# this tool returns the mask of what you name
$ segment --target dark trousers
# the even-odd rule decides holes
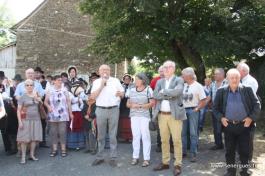
[[[46,142],[46,128],[47,124],[46,119],[41,119],[42,129],[43,136],[43,140],[42,143],[45,144]]]
[[[217,119],[214,115],[213,113],[212,116],[212,121],[213,129],[214,137],[215,145],[218,146],[223,146],[222,131],[222,126],[221,121]]]
[[[249,127],[244,127],[244,123],[233,124],[229,122],[228,126],[224,127],[225,143],[226,152],[225,156],[226,158],[226,162],[228,166],[235,164],[235,158],[236,150],[238,147],[238,151],[240,160],[242,166],[245,165],[249,164],[250,151],[251,129],[253,128],[253,124]],[[236,172],[237,167],[232,167],[228,168],[229,173],[230,172]],[[242,169],[242,173],[247,173],[248,168],[247,167]]]
[[[7,152],[11,150],[11,145],[8,135],[5,130],[1,130],[2,137],[5,151]]]
[[[253,125],[252,129],[251,127],[250,136],[250,152],[249,161],[252,161],[253,155],[254,141],[254,136],[256,125]]]

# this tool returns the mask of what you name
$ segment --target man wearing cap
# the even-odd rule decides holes
[[[172,137],[174,148],[174,157],[175,157],[173,174],[176,176],[181,174],[182,156],[182,142],[181,135],[183,120],[187,119],[184,107],[182,101],[184,82],[182,78],[174,75],[175,71],[175,63],[172,61],[166,61],[163,65],[164,74],[164,78],[159,80],[156,85],[154,92],[154,98],[157,102],[155,107],[154,116],[155,118],[158,114],[158,121],[161,138],[162,146],[162,162],[154,168],[154,171],[160,171],[165,169],[169,169],[170,155],[170,147],[169,143],[170,135],[172,135]]]
[[[116,140],[119,115],[119,106],[121,98],[124,96],[124,90],[119,80],[110,76],[110,67],[107,65],[101,65],[99,69],[100,78],[93,82],[93,86],[91,92],[91,98],[96,100],[96,113],[98,132],[98,148],[97,159],[91,164],[94,166],[98,165],[104,162],[104,157],[103,157],[105,141],[106,132],[107,124],[109,128],[110,144],[110,155],[111,159],[109,163],[113,168],[117,166],[116,160],[117,156],[117,138]]]

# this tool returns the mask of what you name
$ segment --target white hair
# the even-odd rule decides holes
[[[247,73],[249,73],[250,69],[248,65],[246,63],[242,62],[240,62],[237,66],[237,68],[239,71],[242,70]]]
[[[193,68],[192,67],[188,67],[184,69],[183,69],[181,73],[184,75],[187,75],[192,76],[192,77],[195,81],[197,77],[196,76]]]
[[[158,72],[162,71],[163,69],[163,65],[162,65],[158,68]]]
[[[164,62],[162,66],[162,67],[167,66],[172,66],[175,70],[176,65],[175,62],[171,61],[172,60],[168,60]]]
[[[237,69],[233,68],[231,69],[229,69],[226,75],[227,77],[228,78],[233,75],[237,75],[240,79],[240,73]]]
[[[26,79],[25,82],[25,86],[28,84],[34,84],[34,81],[30,79]]]

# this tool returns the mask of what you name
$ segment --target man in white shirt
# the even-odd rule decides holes
[[[111,159],[109,164],[113,167],[117,166],[116,160],[117,156],[117,141],[116,137],[119,117],[119,106],[121,98],[124,96],[124,90],[119,80],[110,76],[110,67],[107,65],[101,65],[99,69],[100,78],[93,82],[93,86],[91,92],[91,98],[96,100],[96,115],[98,131],[98,148],[97,159],[91,164],[94,166],[98,165],[104,162],[104,158],[103,156],[105,143],[105,139],[107,124],[109,128],[110,144],[110,155]]]
[[[241,82],[244,86],[249,87],[251,87],[253,91],[254,94],[256,94],[258,89],[258,83],[256,79],[249,74],[250,70],[249,66],[245,63],[242,62],[238,64],[237,69],[240,73],[241,77]]]
[[[183,104],[185,108],[187,117],[187,118],[188,119],[183,121],[182,133],[182,140],[183,156],[184,158],[187,154],[187,150],[188,146],[187,141],[187,137],[191,138],[190,139],[190,144],[191,162],[196,162],[197,149],[199,137],[198,134],[198,126],[200,111],[206,104],[206,95],[204,91],[204,89],[202,85],[196,81],[196,76],[194,71],[193,68],[189,67],[182,70],[182,76],[185,82],[184,86],[183,95]],[[188,137],[188,133],[189,131],[189,135]]]
[[[237,70],[239,71],[241,77],[241,81],[242,85],[246,86],[247,87],[251,87],[254,94],[256,95],[257,93],[258,87],[258,83],[256,79],[249,74],[250,70],[249,66],[245,63],[244,62],[240,62],[237,66]],[[255,131],[256,123],[255,123],[253,128],[251,129],[250,138],[250,161],[252,160],[253,154],[254,136]]]

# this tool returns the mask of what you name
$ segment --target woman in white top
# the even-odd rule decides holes
[[[151,146],[151,141],[149,127],[150,115],[150,111],[148,110],[152,107],[153,103],[153,92],[151,88],[147,85],[148,80],[147,76],[143,73],[140,73],[136,75],[135,86],[135,88],[131,88],[128,93],[128,96],[127,107],[130,108],[131,126],[133,137],[133,158],[131,164],[134,165],[138,164],[140,151],[140,142],[142,138],[144,160],[141,167],[145,167],[149,166]]]

